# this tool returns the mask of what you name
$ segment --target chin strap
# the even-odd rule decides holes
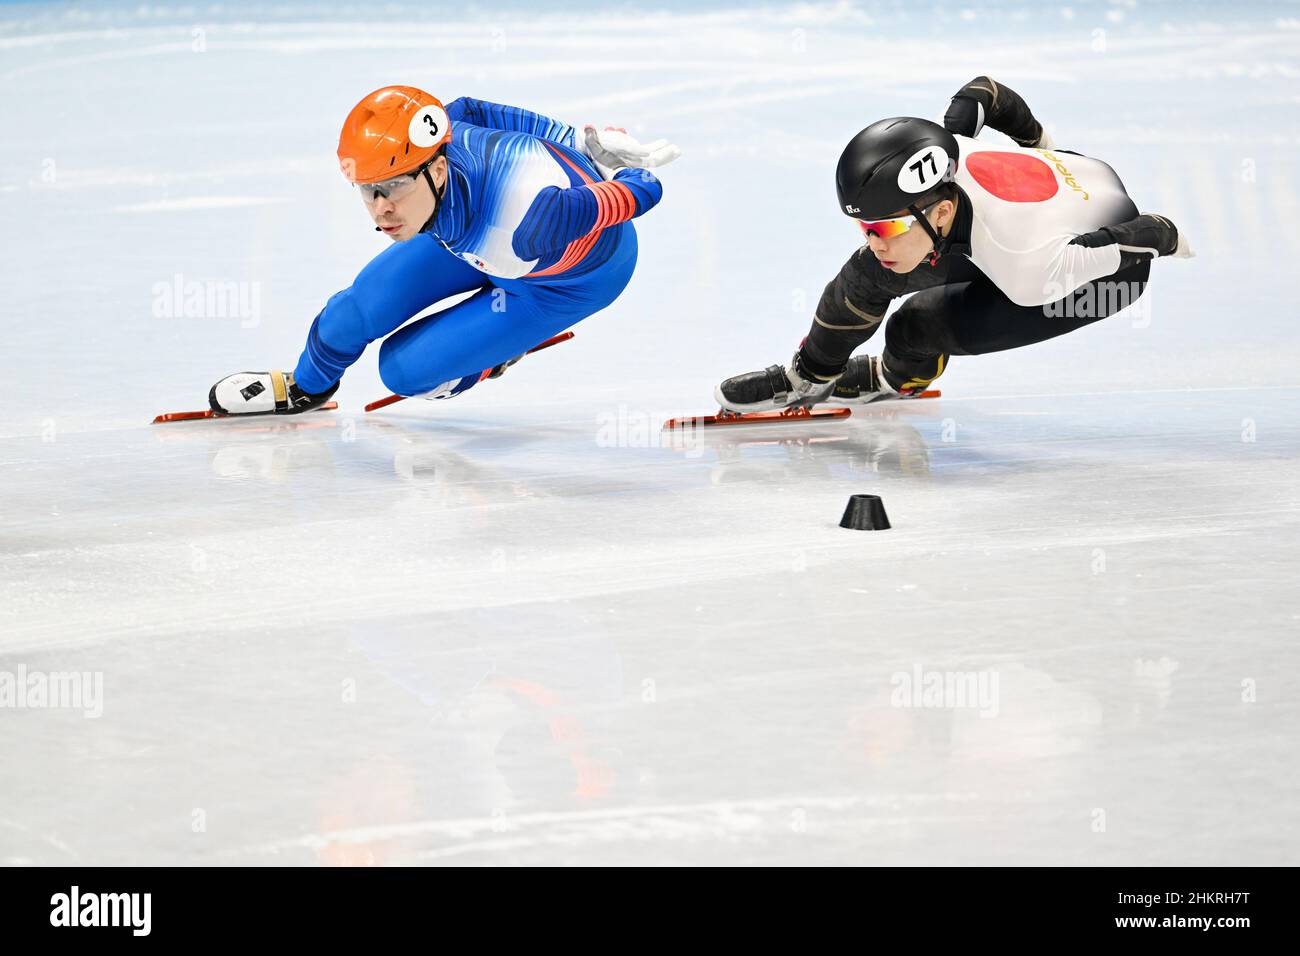
[[[934,248],[927,258],[929,265],[934,266],[947,249],[949,244],[949,239],[941,236],[928,221],[924,212],[914,204],[908,207],[909,212],[918,220],[932,241]]]
[[[439,192],[429,172],[428,164],[421,170],[430,188],[435,200],[434,208],[429,218],[419,231],[422,233],[430,228],[437,217],[440,210],[442,197],[443,193]],[[448,167],[447,181],[444,185],[444,192],[449,184],[451,172]]]

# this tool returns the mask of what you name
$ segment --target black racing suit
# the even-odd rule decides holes
[[[898,389],[919,389],[942,374],[949,355],[972,355],[1011,349],[1056,337],[1105,317],[1130,303],[1146,287],[1152,255],[1124,252],[1119,272],[1078,288],[1060,300],[1045,305],[1025,306],[1015,304],[968,259],[972,213],[968,197],[961,195],[946,251],[935,264],[926,259],[908,274],[897,274],[883,267],[866,245],[860,248],[826,287],[798,359],[801,370],[824,381],[842,373],[852,353],[875,333],[893,299],[911,294],[887,322],[882,360],[889,384]],[[1019,95],[984,76],[966,85],[953,98],[943,124],[952,133],[974,137],[982,124],[1005,134],[1022,146],[1031,147],[1040,143],[1044,131]],[[1151,243],[1159,246],[1159,254],[1171,254],[1177,233],[1165,219],[1145,216],[1080,236],[1073,242],[1086,245]],[[1131,292],[1126,297],[1108,294],[1119,283]],[[1167,230],[1148,221],[1154,218],[1168,226]],[[1074,307],[1086,300],[1087,308]]]

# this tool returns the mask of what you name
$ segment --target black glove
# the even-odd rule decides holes
[[[958,94],[952,98],[944,117],[943,126],[951,133],[973,138],[978,135],[983,124],[984,114],[979,101],[973,96]]]
[[[1075,237],[1070,244],[1093,248],[1118,244],[1123,252],[1130,252],[1151,257],[1172,255],[1178,247],[1178,231],[1172,222],[1165,217],[1152,214],[1144,214],[1126,222],[1101,228]]]

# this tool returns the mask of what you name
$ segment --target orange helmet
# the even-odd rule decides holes
[[[378,182],[417,170],[434,156],[452,137],[451,123],[442,103],[430,94],[409,86],[388,86],[370,93],[353,108],[343,124],[338,147],[339,166],[350,182],[371,183]]]

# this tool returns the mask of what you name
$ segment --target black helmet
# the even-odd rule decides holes
[[[854,137],[841,155],[836,169],[836,185],[842,211],[854,218],[866,221],[888,218],[906,209],[919,216],[917,210],[930,204],[923,201],[942,183],[952,181],[958,158],[958,144],[953,134],[934,122],[913,117],[895,117],[874,122]]]

